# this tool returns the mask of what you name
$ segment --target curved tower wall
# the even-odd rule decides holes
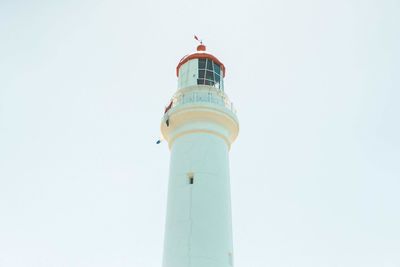
[[[179,71],[178,89],[165,113],[161,123],[161,129],[164,139],[168,142],[171,152],[164,248],[163,267],[228,267],[233,266],[233,254],[229,167],[229,150],[231,145],[237,137],[239,126],[235,112],[231,103],[224,92],[214,86],[193,84],[186,81],[194,81],[193,76],[199,71],[195,67],[198,63],[196,57],[182,65]]]
[[[198,59],[194,59],[187,62],[181,66],[179,70],[178,89],[187,87],[197,85],[198,73]]]
[[[189,135],[185,135],[177,139],[171,149],[171,156],[169,180],[169,185],[164,255],[164,267],[176,267],[231,266],[229,263],[232,251],[231,211],[229,183],[229,170],[228,147],[224,140],[214,135],[206,133],[194,133]],[[189,181],[193,177],[193,184]]]

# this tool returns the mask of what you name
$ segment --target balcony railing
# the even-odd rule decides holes
[[[180,92],[175,95],[172,100],[172,105],[169,107],[175,107],[181,105],[187,104],[204,103],[208,103],[213,104],[224,107],[236,114],[236,111],[233,104],[223,92],[222,92],[208,90],[203,92],[199,91]]]

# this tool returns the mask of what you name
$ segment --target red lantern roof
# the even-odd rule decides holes
[[[209,59],[220,65],[222,72],[223,77],[225,77],[225,67],[221,61],[220,61],[214,56],[210,54],[205,52],[206,50],[206,46],[202,44],[201,44],[197,46],[197,52],[183,57],[178,64],[176,68],[176,74],[178,78],[179,76],[179,70],[181,66],[190,60],[195,59],[199,59],[204,58]]]

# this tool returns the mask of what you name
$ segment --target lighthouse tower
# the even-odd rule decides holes
[[[161,124],[162,135],[168,143],[171,152],[167,209],[165,233],[163,267],[233,267],[233,257],[229,165],[229,151],[231,146],[238,134],[239,126],[235,111],[224,90],[225,65],[214,56],[206,51],[206,47],[201,42],[195,53],[188,55],[181,59],[176,69],[178,80],[178,87],[166,109]]]

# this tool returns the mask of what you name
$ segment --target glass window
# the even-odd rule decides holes
[[[204,84],[207,85],[213,86],[214,84],[214,82],[213,81],[205,80],[204,79]]]
[[[214,80],[214,76],[212,71],[207,70],[206,75],[206,79],[213,80]]]
[[[205,70],[199,70],[199,77],[200,79],[204,79],[205,75]]]
[[[207,70],[213,71],[213,67],[212,66],[213,62],[209,59],[207,59]]]
[[[203,85],[214,86],[214,87],[223,91],[223,80],[221,76],[221,66],[218,64],[209,59],[203,59],[198,59],[198,65],[199,69],[197,83],[199,85]]]
[[[214,69],[215,73],[219,74],[220,76],[220,66],[214,62]]]
[[[206,61],[206,59],[202,58],[200,59],[198,59],[198,68],[201,69],[205,69]]]
[[[215,77],[215,81],[218,82],[220,81],[220,75],[216,74],[214,75]]]

